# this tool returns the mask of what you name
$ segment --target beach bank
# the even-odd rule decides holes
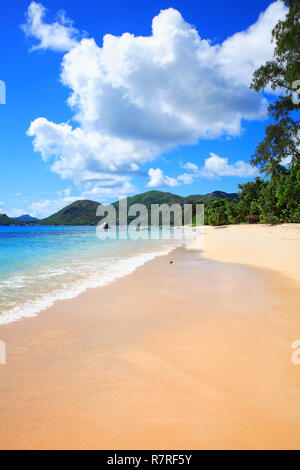
[[[246,264],[252,266],[272,270],[286,276],[293,282],[300,284],[300,224],[288,224],[274,225],[254,224],[252,225],[245,224],[241,225],[228,225],[217,227],[206,226],[200,231],[204,231],[204,235],[195,239],[188,247],[202,250],[203,256],[223,262]]]
[[[66,448],[127,449],[261,449],[268,448],[279,449],[300,448],[300,367],[292,362],[291,342],[300,338],[300,305],[297,285],[288,277],[272,271],[243,265],[245,258],[226,259],[236,242],[220,234],[239,230],[232,227],[224,229],[205,229],[204,256],[197,250],[180,248],[169,254],[150,261],[130,275],[101,288],[91,289],[73,299],[60,301],[36,317],[1,326],[0,337],[7,347],[7,364],[0,366],[1,389],[0,400],[0,447],[6,449]],[[204,258],[213,254],[217,238],[224,241],[214,256],[223,254],[225,263]],[[261,247],[261,237],[255,236],[251,242],[258,254]],[[280,246],[289,253],[289,240],[284,240]],[[250,243],[241,241],[245,248]]]

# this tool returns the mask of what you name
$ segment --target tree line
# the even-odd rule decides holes
[[[300,147],[299,114],[300,64],[300,0],[284,1],[289,10],[284,20],[279,21],[272,31],[272,40],[275,44],[273,59],[257,69],[254,73],[250,88],[256,92],[272,89],[277,92],[278,98],[269,105],[268,112],[271,123],[266,127],[264,140],[259,143],[251,159],[251,164],[259,169],[263,176],[255,179],[255,181],[240,185],[240,201],[216,200],[205,205],[205,224],[216,225],[245,222],[247,216],[257,216],[257,220],[264,223],[300,222]]]

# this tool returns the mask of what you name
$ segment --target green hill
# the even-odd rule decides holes
[[[7,216],[6,214],[0,214],[0,225],[11,225],[15,226],[24,225],[29,225],[25,222],[16,220]]]
[[[151,208],[151,204],[167,204],[170,206],[176,203],[182,206],[185,204],[191,204],[199,200],[201,200],[204,204],[215,199],[234,199],[238,200],[238,193],[233,193],[229,194],[225,192],[217,191],[204,195],[191,195],[187,197],[183,197],[172,193],[153,190],[130,197],[128,197],[127,202],[128,208],[134,204],[144,204],[147,208],[149,215]],[[117,222],[119,219],[118,215],[119,207],[119,201],[117,201],[112,204],[116,209],[117,215]],[[136,217],[134,216],[132,217],[128,217],[128,223]],[[171,220],[172,222],[172,215]]]
[[[102,219],[96,216],[96,211],[100,203],[89,200],[78,200],[67,206],[56,213],[48,217],[41,220],[29,220],[34,219],[30,216],[26,216],[27,221],[22,217],[14,219],[4,214],[0,215],[0,225],[96,225]],[[166,204],[171,205],[177,203],[182,205],[195,202],[199,200],[206,203],[215,199],[239,199],[236,193],[229,194],[225,192],[217,191],[204,195],[192,195],[184,197],[168,192],[157,191],[153,190],[130,197],[128,197],[127,202],[128,208],[134,204],[144,204],[148,210],[150,215],[151,204]],[[116,209],[118,223],[119,200],[112,204]],[[127,222],[129,222],[135,217],[129,217]]]
[[[164,192],[158,191],[153,190],[130,197],[127,198],[127,202],[128,208],[135,204],[143,204],[149,209],[151,208],[151,204],[162,204],[167,203],[165,204],[171,205],[175,203],[183,203],[183,197],[168,192]],[[119,206],[119,200],[111,204],[118,210]]]
[[[18,217],[14,217],[13,219],[18,221],[25,222],[37,222],[39,219],[35,217],[33,217],[28,214],[23,214],[25,215],[22,215]]]
[[[96,225],[100,219],[96,215],[96,211],[100,203],[94,201],[86,200],[78,200],[67,206],[56,213],[38,222],[39,225]]]
[[[221,191],[214,191],[214,192],[203,195],[192,195],[185,198],[185,202],[195,202],[200,200],[204,203],[206,203],[216,199],[222,199],[239,200],[239,197],[237,193],[228,193]]]
[[[211,193],[203,195],[192,195],[185,197],[180,196],[172,193],[153,190],[143,193],[137,195],[132,197],[128,197],[128,202],[127,200],[128,207],[136,203],[143,204],[148,208],[150,208],[152,204],[165,204],[171,205],[175,203],[178,203],[182,205],[195,202],[199,200],[206,202],[216,199],[234,199],[238,200],[239,198],[237,193],[228,193],[220,191],[215,191]],[[119,204],[119,200],[111,204],[118,208]]]
[[[96,216],[96,211],[99,204],[98,202],[87,200],[78,200],[67,206],[51,216],[33,223],[35,225],[96,225],[102,219]],[[166,204],[171,205],[175,203],[184,204],[192,203],[198,200],[202,200],[204,202],[219,198],[225,198],[234,199],[238,198],[237,194],[228,194],[224,192],[217,191],[206,195],[193,195],[186,197],[182,197],[172,193],[153,190],[130,197],[128,197],[127,202],[128,208],[134,204],[144,204],[149,212],[150,215],[151,204]],[[117,224],[119,221],[119,200],[111,204],[116,208],[117,220]],[[129,222],[135,218],[135,216],[129,217],[127,222]]]
[[[150,225],[151,204],[167,204],[170,206],[175,203],[183,204],[183,197],[168,192],[164,192],[153,190],[143,193],[127,198],[127,205],[128,209],[135,204],[143,204],[147,208],[148,214],[148,222]],[[116,209],[117,217],[117,223],[119,223],[119,201],[117,201],[112,204]],[[127,219],[127,224],[134,220],[136,216],[129,217]],[[144,223],[147,224],[146,220]]]

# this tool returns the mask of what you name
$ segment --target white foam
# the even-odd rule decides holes
[[[168,246],[164,251],[156,251],[149,253],[145,253],[135,256],[124,258],[111,265],[106,267],[105,271],[100,273],[95,273],[88,278],[83,280],[74,281],[72,285],[62,289],[44,295],[37,299],[28,301],[21,305],[13,308],[0,315],[0,324],[6,324],[17,321],[23,318],[33,317],[42,311],[52,306],[56,301],[74,298],[85,291],[90,288],[98,287],[106,285],[120,278],[130,274],[137,268],[143,265],[147,262],[159,256],[166,255],[176,248],[179,244],[172,246]]]

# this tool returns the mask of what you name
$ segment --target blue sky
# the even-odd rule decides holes
[[[214,190],[237,191],[237,185],[255,177],[255,170],[249,166],[250,157],[264,134],[267,101],[272,95],[261,96],[249,91],[248,86],[254,69],[272,56],[272,46],[269,41],[271,28],[286,13],[281,1],[272,2],[263,0],[248,2],[216,0],[212,2],[186,0],[182,1],[124,0],[74,2],[67,0],[44,0],[40,3],[20,0],[1,0],[0,31],[1,66],[0,79],[5,81],[7,89],[6,104],[0,106],[1,138],[1,160],[0,211],[15,216],[28,212],[39,217],[47,216],[80,197],[109,203],[123,196],[154,189],[169,191],[182,195],[203,194]]]

